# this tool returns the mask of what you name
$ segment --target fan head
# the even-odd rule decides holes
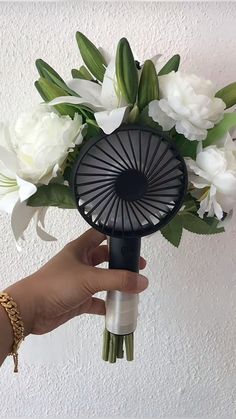
[[[151,234],[160,229],[170,221],[181,207],[187,189],[187,172],[184,160],[180,155],[169,138],[162,133],[153,130],[147,127],[124,125],[109,135],[102,134],[87,141],[82,150],[78,159],[75,164],[71,180],[71,185],[77,206],[80,213],[91,226],[107,235],[118,237],[138,237]]]

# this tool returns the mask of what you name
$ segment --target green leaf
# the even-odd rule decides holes
[[[60,83],[64,83],[65,84],[64,80],[61,77],[51,66],[41,59],[37,59],[35,63],[40,76],[49,80],[53,80],[51,79],[52,75],[55,81],[56,80],[60,81]]]
[[[235,105],[236,105],[236,82],[235,82],[226,86],[217,92],[215,96],[218,98],[222,99],[226,105],[226,109],[227,109]]]
[[[83,60],[89,71],[93,74],[95,78],[101,82],[102,82],[104,77],[105,71],[107,64],[102,54],[101,53],[91,41],[84,35],[80,32],[76,32],[76,38],[81,55]]]
[[[51,81],[44,78],[40,78],[39,80],[35,82],[35,86],[41,96],[45,102],[49,102],[55,98],[62,96],[70,96],[67,91],[56,85]],[[92,111],[83,105],[78,105],[66,104],[61,104],[53,106],[61,115],[69,115],[72,119],[76,113],[78,113],[85,117],[92,115]]]
[[[65,185],[59,184],[51,183],[49,184],[38,187],[37,192],[28,199],[27,204],[29,206],[35,207],[54,206],[59,208],[72,209],[77,208],[71,191],[69,187]]]
[[[185,136],[176,132],[174,132],[172,139],[173,142],[176,146],[180,153],[183,157],[191,157],[192,159],[196,159],[196,157],[198,142],[196,141],[191,141],[185,138]]]
[[[93,79],[92,75],[90,73],[85,66],[82,66],[78,69],[80,70],[74,69],[72,69],[71,72],[73,78],[83,79],[85,80],[92,81]]]
[[[131,124],[134,124],[138,118],[139,116],[139,109],[137,105],[134,105],[134,106],[131,110],[128,116],[128,118],[127,122]]]
[[[208,235],[211,234],[215,234],[224,232],[224,228],[217,228],[218,221],[213,218],[211,218],[205,217],[205,219],[201,219],[200,217],[195,214],[183,214],[182,216],[180,212],[179,216],[181,216],[182,220],[183,228],[184,228],[189,231],[198,234],[204,234]]]
[[[191,212],[196,213],[198,209],[199,205],[199,204],[197,205],[195,198],[194,198],[189,194],[187,194],[183,203],[184,207],[184,212]]]
[[[182,225],[182,219],[180,216],[176,215],[166,226],[161,229],[161,233],[170,243],[176,247],[178,247],[180,243],[182,235],[183,226]]]
[[[144,63],[139,84],[138,97],[138,105],[140,110],[141,110],[147,106],[152,100],[159,99],[159,88],[158,79],[155,67],[152,61],[147,59]]]
[[[65,82],[62,82],[55,77],[53,76],[55,75],[50,75],[50,79],[47,80],[54,82],[53,83],[56,85],[66,92],[70,95],[74,96],[78,96],[78,94],[67,86]],[[47,69],[45,69],[45,74],[47,74]]]
[[[58,97],[63,96],[69,96],[68,93],[52,82],[51,81],[44,78],[40,78],[39,80],[35,82],[35,86],[42,98],[45,102],[48,102]],[[75,112],[79,112],[76,109],[69,105],[65,104],[60,104],[53,107],[62,115],[68,115],[73,118],[75,113]]]
[[[203,141],[203,146],[205,147],[214,144],[219,140],[223,138],[227,133],[229,131],[234,127],[236,126],[236,113],[225,113],[223,119],[216,125],[211,129],[208,132],[207,138]]]
[[[136,122],[141,125],[146,126],[147,126],[156,130],[159,131],[163,132],[163,131],[160,125],[151,118],[148,114],[148,106],[149,108],[148,104],[142,111],[139,115]]]
[[[101,130],[97,124],[96,121],[87,118],[86,120],[87,126],[86,139],[88,139],[97,136],[100,132],[101,134]]]
[[[159,72],[158,75],[159,76],[165,75],[170,73],[172,71],[178,71],[179,66],[180,62],[180,55],[176,54],[171,58],[170,59]]]
[[[122,38],[119,42],[117,47],[116,56],[116,71],[117,83],[118,89],[122,95],[128,103],[133,105],[136,101],[137,94],[138,90],[138,74],[136,64],[134,59],[133,54],[128,41],[126,38]]]

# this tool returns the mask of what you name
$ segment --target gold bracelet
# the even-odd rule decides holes
[[[9,355],[13,356],[14,364],[14,372],[18,373],[18,350],[20,345],[24,339],[24,327],[23,322],[18,309],[16,302],[5,292],[0,292],[0,304],[5,310],[9,318],[11,325],[12,325],[13,333],[14,340],[12,350],[9,354]]]

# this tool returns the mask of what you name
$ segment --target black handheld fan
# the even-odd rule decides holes
[[[124,125],[109,135],[102,134],[87,141],[74,167],[71,184],[79,212],[90,225],[110,237],[110,250],[109,267],[115,269],[125,269],[138,272],[140,252],[141,237],[151,234],[165,226],[175,215],[182,205],[187,186],[187,171],[184,161],[170,139],[161,132],[155,131],[147,127],[131,125]],[[122,336],[132,334],[136,327],[138,311],[138,295],[127,294],[116,291],[108,293],[106,304],[106,328],[109,334]],[[104,354],[104,359],[108,358],[109,347],[108,352]],[[116,338],[113,343],[116,347]],[[131,353],[128,358],[133,358]]]

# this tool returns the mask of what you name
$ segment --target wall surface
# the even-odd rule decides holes
[[[130,417],[185,416],[236,416],[236,297],[235,248],[236,228],[234,219],[230,230],[221,236],[201,237],[185,232],[180,248],[176,250],[158,234],[144,240],[142,253],[149,260],[146,273],[150,280],[150,287],[141,297],[139,322],[136,334],[136,357],[133,363],[119,362],[112,366],[103,362],[100,356],[103,319],[98,317],[81,316],[47,336],[28,337],[20,352],[20,374],[13,375],[11,358],[6,361],[0,372],[0,416],[5,417],[27,416],[32,417],[62,416],[75,417],[117,416]],[[217,86],[222,86],[236,79],[236,3],[98,3],[77,1],[66,3],[0,3],[0,120],[14,120],[17,114],[40,100],[32,84],[37,76],[34,64],[35,59],[40,57],[51,63],[67,80],[70,76],[69,70],[79,65],[80,60],[75,40],[76,29],[84,32],[98,44],[112,51],[120,37],[127,36],[140,60],[162,52],[166,58],[178,52],[182,57],[182,68],[214,80]],[[60,239],[54,244],[43,243],[35,237],[33,226],[27,234],[27,242],[22,254],[18,253],[12,239],[8,216],[0,213],[0,289],[40,267],[66,243],[83,232],[87,227],[75,211],[50,210],[47,219],[48,229]]]

